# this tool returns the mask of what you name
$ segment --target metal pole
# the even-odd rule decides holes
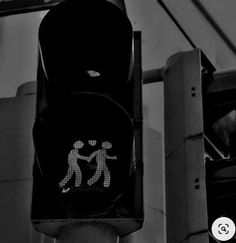
[[[64,227],[60,230],[57,243],[118,243],[119,241],[119,237],[115,230],[111,227],[107,225],[103,224],[95,223],[86,223],[84,224],[71,224]]]
[[[159,68],[161,69],[156,69],[148,70],[143,72],[143,84],[147,84],[151,83],[162,82],[163,80],[163,78],[164,68]]]

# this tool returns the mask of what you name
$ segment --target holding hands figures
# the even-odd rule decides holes
[[[107,154],[107,150],[111,148],[112,148],[112,144],[110,142],[106,141],[107,142],[102,142],[102,148],[95,151],[89,156],[85,156],[80,154],[79,151],[84,145],[83,141],[77,140],[73,145],[74,148],[71,150],[68,156],[68,168],[66,176],[63,179],[59,184],[59,187],[63,188],[71,179],[74,173],[75,175],[75,187],[79,187],[81,185],[82,179],[82,173],[80,168],[77,162],[78,159],[87,161],[89,164],[95,157],[97,166],[94,174],[88,181],[87,179],[87,184],[90,186],[97,182],[102,175],[103,173],[104,175],[104,179],[103,186],[105,187],[109,187],[110,185],[111,179],[111,175],[109,169],[106,164],[106,160],[109,159],[113,160],[117,160],[117,156],[111,156]],[[92,146],[96,145],[96,140],[90,140],[89,143]],[[64,188],[63,191],[64,193]]]

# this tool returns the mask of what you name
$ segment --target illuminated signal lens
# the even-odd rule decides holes
[[[131,165],[133,162],[133,124],[127,112],[119,105],[113,101],[103,96],[89,93],[81,93],[69,96],[60,104],[49,107],[43,111],[36,121],[33,129],[36,152],[42,170],[42,174],[58,192],[58,196],[62,198],[62,207],[67,211],[74,208],[84,214],[89,207],[91,214],[91,208],[98,212],[105,210],[108,205],[112,205],[126,189],[129,182]]]

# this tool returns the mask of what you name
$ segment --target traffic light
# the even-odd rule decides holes
[[[235,243],[236,203],[236,161],[235,154],[236,142],[235,138],[236,126],[236,99],[235,72],[218,72],[199,48],[192,51],[178,53],[169,58],[164,69],[165,129],[165,151],[166,209],[167,243],[182,242],[196,243],[200,242],[209,243],[226,241]]]
[[[33,137],[35,148],[35,160],[33,174],[32,222],[37,230],[44,233],[56,237],[61,227],[71,223],[95,222],[107,224],[115,228],[121,237],[142,227],[143,217],[142,182],[142,113],[141,86],[141,37],[140,32],[133,32],[131,24],[124,10],[109,1],[103,0],[91,0],[81,1],[65,0],[50,10],[42,20],[39,30],[39,55],[37,81],[37,98],[36,117],[33,129]]]
[[[214,236],[214,232],[211,232],[213,235],[211,242],[216,242],[215,239],[221,239],[228,242],[236,242],[235,232],[236,214],[236,210],[235,206],[236,202],[236,159],[235,155],[236,143],[236,115],[236,100],[235,73],[232,71],[215,73],[212,78],[207,87],[207,95],[205,95],[205,111],[204,115],[205,121],[205,133],[211,140],[211,147],[214,147],[214,153],[209,152],[206,157],[206,181],[208,205],[208,224],[210,228],[216,220],[222,217],[229,219],[224,223],[220,222],[215,226],[218,233]]]

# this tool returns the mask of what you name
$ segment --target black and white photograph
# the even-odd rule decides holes
[[[209,0],[0,0],[0,243],[225,243],[236,243],[236,27],[236,0]]]

